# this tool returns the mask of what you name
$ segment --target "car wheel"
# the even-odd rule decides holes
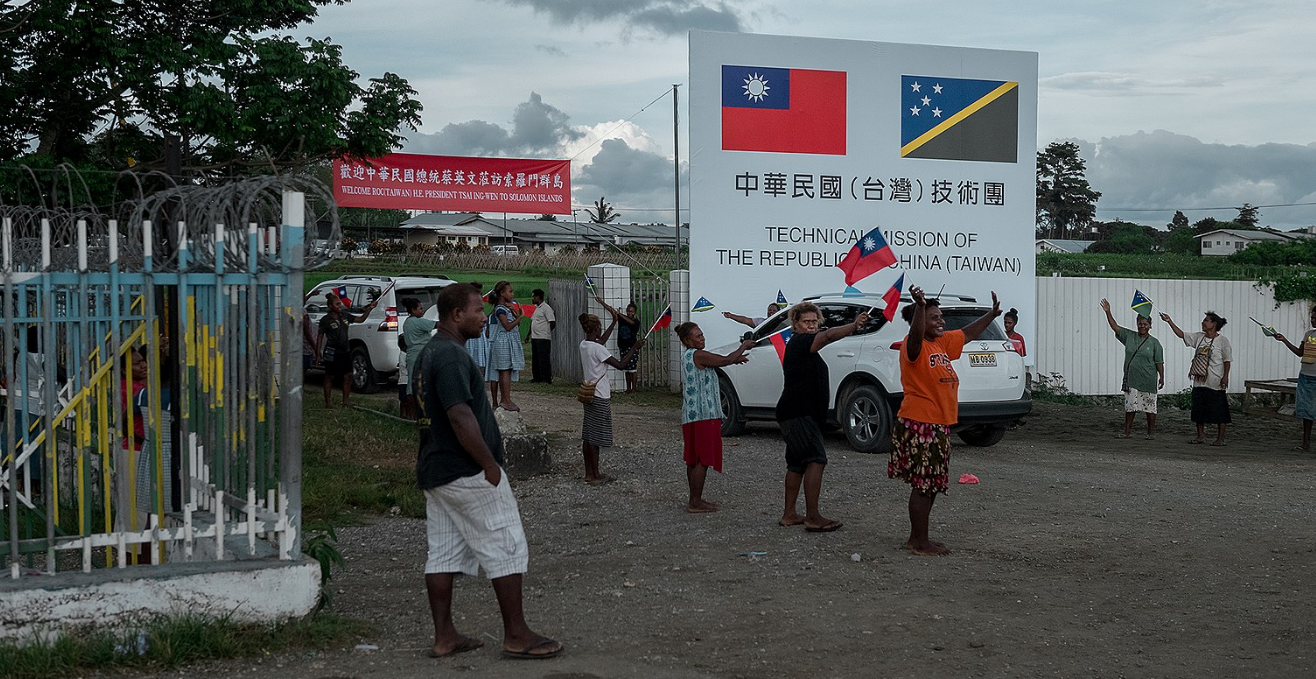
[[[841,424],[848,442],[853,449],[862,453],[880,453],[889,451],[891,442],[891,411],[886,399],[879,389],[870,385],[864,385],[853,388],[846,396],[842,410]]]
[[[728,378],[720,374],[718,379],[719,389],[719,397],[722,413],[721,436],[737,436],[744,432],[746,425],[743,415],[741,405],[733,387]]]
[[[353,391],[364,393],[374,393],[379,391],[380,386],[367,349],[363,347],[358,347],[352,351],[352,369]]]
[[[957,434],[962,441],[970,446],[981,447],[993,446],[1003,440],[1006,432],[1006,425],[981,425],[960,430]]]

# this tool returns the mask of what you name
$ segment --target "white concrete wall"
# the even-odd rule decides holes
[[[128,629],[151,617],[192,615],[220,617],[227,615],[239,622],[275,622],[308,615],[318,602],[320,580],[319,563],[312,560],[296,562],[235,563],[147,566],[86,574],[65,574],[58,578],[34,578],[0,583],[0,638],[24,644],[38,638],[47,639],[85,627]]]
[[[1248,316],[1270,325],[1291,339],[1299,339],[1308,327],[1308,303],[1285,303],[1275,310],[1272,292],[1247,281],[1157,280],[1046,277],[1038,279],[1038,337],[1026,339],[1036,362],[1035,375],[1063,374],[1068,389],[1076,394],[1119,394],[1122,373],[1123,349],[1109,328],[1098,302],[1103,297],[1109,300],[1117,323],[1132,328],[1137,315],[1128,307],[1136,288],[1153,300],[1153,334],[1164,345],[1166,386],[1162,393],[1175,393],[1191,386],[1187,374],[1192,353],[1157,315],[1166,311],[1185,332],[1199,331],[1204,311],[1212,310],[1229,321],[1222,334],[1230,340],[1234,354],[1228,391],[1241,394],[1245,380],[1286,378],[1298,375],[1298,359],[1279,342],[1264,336]]]

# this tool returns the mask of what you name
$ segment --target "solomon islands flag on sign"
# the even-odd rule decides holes
[[[843,71],[833,71],[730,65],[722,65],[722,150],[846,155],[846,120],[847,74]]]
[[[902,75],[901,110],[901,157],[913,158],[1017,163],[1019,115],[1019,87],[1017,81],[998,81],[925,76]]]

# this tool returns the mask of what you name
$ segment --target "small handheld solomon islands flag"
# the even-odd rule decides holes
[[[592,295],[597,295],[597,289],[594,283],[589,275],[584,275],[584,287],[587,292]]]
[[[787,305],[788,302],[783,293],[782,290],[779,289],[776,301],[775,303],[779,305]]]
[[[701,296],[694,305],[691,310],[693,312],[707,311],[712,309],[716,306],[705,297]]]
[[[1143,293],[1136,289],[1131,304],[1131,309],[1138,313],[1139,316],[1150,318],[1153,304],[1151,300]]]
[[[1017,159],[1019,116],[1019,83],[1015,81],[999,81],[928,76],[901,75],[901,158],[914,158],[1015,163]]]

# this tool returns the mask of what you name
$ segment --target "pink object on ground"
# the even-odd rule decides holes
[[[977,476],[972,474],[964,473],[959,479],[959,484],[977,484],[980,482]]]

